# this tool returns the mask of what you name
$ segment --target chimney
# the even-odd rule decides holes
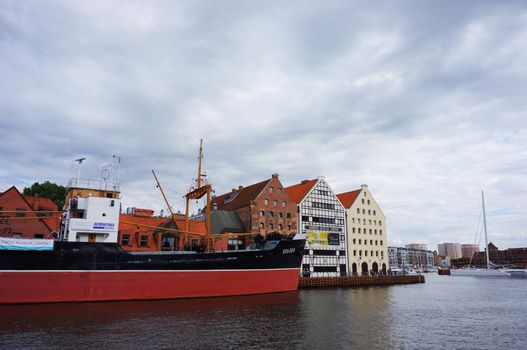
[[[362,184],[361,187],[361,189],[367,189],[368,187],[368,185],[366,184]]]
[[[231,192],[235,192],[237,190],[234,188],[232,188]]]
[[[238,189],[238,191],[241,191],[243,188],[243,186],[239,186]]]
[[[279,174],[277,173],[273,173],[272,176],[272,178],[278,178],[279,176]]]
[[[33,206],[33,210],[36,211],[38,211],[40,206],[40,200],[38,196],[38,194],[35,194],[34,198],[35,198]]]

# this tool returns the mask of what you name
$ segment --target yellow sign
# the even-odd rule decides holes
[[[308,244],[310,245],[319,244],[317,245],[327,246],[328,244],[328,232],[322,231],[307,231],[307,236]]]

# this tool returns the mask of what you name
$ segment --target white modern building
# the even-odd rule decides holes
[[[420,268],[423,269],[431,269],[434,265],[434,259],[433,252],[425,250],[415,249],[403,247],[388,247],[389,261],[391,268],[399,268],[405,270]]]
[[[345,221],[345,211],[340,201],[323,178],[319,177],[319,179],[305,180],[298,184],[284,188],[291,199],[298,204],[298,234],[306,238],[306,243],[301,272],[303,276],[316,277],[331,277],[344,276],[348,275],[347,242],[347,235]]]
[[[386,219],[382,211],[369,190],[367,185],[362,185],[360,189],[353,191],[342,193],[337,196],[346,209],[346,214],[348,238],[348,264],[350,267],[352,275],[364,275],[386,273],[389,267],[386,227]]]

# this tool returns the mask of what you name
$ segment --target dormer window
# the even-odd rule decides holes
[[[272,193],[274,192],[274,188],[272,187],[269,188],[269,193],[273,194]]]

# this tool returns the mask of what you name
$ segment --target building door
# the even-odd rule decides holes
[[[89,234],[88,238],[88,242],[91,243],[95,243],[96,241],[96,235],[94,234]]]
[[[367,276],[368,274],[368,264],[365,262],[363,262],[361,266],[362,274],[362,276]]]
[[[358,264],[354,263],[352,265],[352,274],[353,276],[357,276],[357,265]]]

